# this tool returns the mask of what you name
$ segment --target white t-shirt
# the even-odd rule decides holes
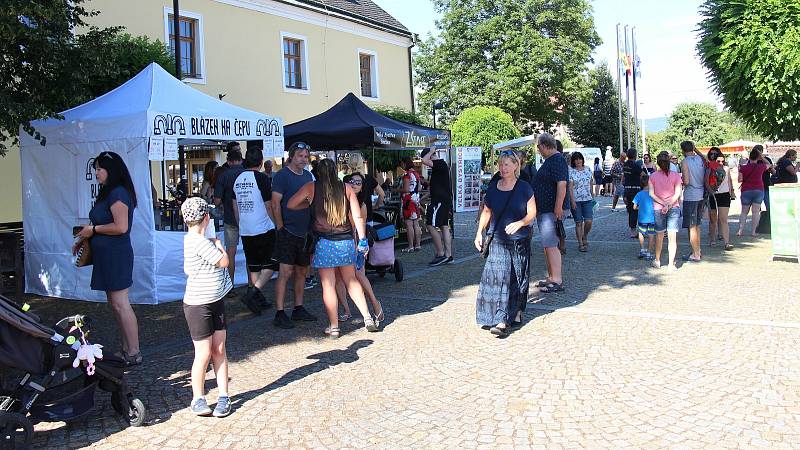
[[[184,271],[188,278],[183,302],[188,305],[200,305],[212,303],[222,298],[232,289],[232,285],[228,270],[224,268],[215,267],[223,256],[222,252],[208,239],[203,236],[193,232],[188,232],[184,237]]]
[[[244,170],[236,179],[233,186],[233,197],[238,205],[239,215],[239,235],[244,236],[256,236],[267,232],[275,228],[274,224],[267,213],[265,202],[269,201],[271,197],[271,189],[269,177],[262,173],[251,170]]]

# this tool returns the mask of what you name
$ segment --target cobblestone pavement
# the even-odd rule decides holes
[[[472,248],[474,213],[457,215],[456,264],[429,270],[430,243],[423,252],[401,256],[406,268],[406,281],[372,278],[388,317],[382,333],[367,333],[354,322],[345,325],[343,337],[335,341],[323,338],[321,321],[285,331],[272,327],[270,313],[254,318],[234,299],[228,303],[231,320],[228,345],[234,413],[226,419],[195,418],[188,412],[191,348],[178,304],[138,308],[146,357],[145,365],[128,373],[133,388],[146,404],[151,418],[144,428],[126,428],[112,410],[107,394],[97,393],[98,411],[72,424],[38,424],[34,445],[45,448],[382,448],[800,448],[800,305],[797,301],[800,265],[770,261],[768,239],[738,239],[733,253],[704,246],[705,263],[684,265],[675,273],[651,269],[636,258],[637,244],[626,236],[624,212],[611,214],[606,200],[598,213],[589,253],[578,253],[573,238],[565,260],[565,293],[531,296],[524,326],[505,339],[497,339],[474,324],[474,298],[483,265]],[[34,308],[50,319],[77,308],[99,316],[97,339],[114,345],[116,332],[103,305],[30,299]],[[308,309],[322,317],[319,288],[306,292]],[[534,240],[533,279],[544,273],[541,246]],[[213,379],[208,382],[210,403],[217,398]],[[680,251],[686,252],[684,232]]]

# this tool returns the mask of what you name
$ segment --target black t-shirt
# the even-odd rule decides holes
[[[762,175],[762,180],[765,190],[768,190],[769,186],[772,184],[771,181],[772,175],[769,170],[766,170]],[[768,156],[764,155],[764,159],[770,164],[774,163],[773,162]],[[759,160],[757,163],[759,164],[763,164],[764,163]]]
[[[786,158],[782,158],[778,160],[776,167],[776,183],[798,183],[798,178],[797,174],[792,175],[785,169],[788,167],[793,165],[792,161]]]
[[[430,194],[432,203],[441,203],[449,206],[452,202],[452,192],[451,188],[449,167],[445,161],[440,159],[432,161],[433,166],[430,178]]]
[[[623,184],[626,189],[637,190],[641,190],[641,177],[643,170],[641,166],[635,161],[631,160],[627,160],[623,165]]]
[[[550,213],[554,213],[558,182],[568,182],[568,166],[561,154],[556,153],[547,158],[537,172],[534,178],[532,185],[537,207],[537,214]]]
[[[217,177],[216,183],[214,189],[214,197],[222,200],[224,216],[224,224],[236,225],[233,209],[233,185],[236,179],[245,169],[240,165],[230,166]]]

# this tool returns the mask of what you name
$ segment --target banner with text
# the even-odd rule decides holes
[[[481,147],[455,147],[456,196],[456,212],[477,211],[480,205],[481,183]]]
[[[163,113],[151,113],[150,128],[151,136],[160,137],[173,137],[182,139],[237,140],[261,140],[275,142],[282,152],[283,142],[283,121],[276,117],[264,116],[260,119],[249,119],[226,117],[190,116],[186,115]],[[264,148],[266,152],[274,149],[272,148]]]
[[[450,144],[450,132],[446,130],[429,130],[423,129],[401,130],[382,128],[375,127],[374,130],[374,144],[376,148],[393,149],[404,149],[441,148],[447,148]]]

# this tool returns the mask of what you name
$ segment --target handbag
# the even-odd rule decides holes
[[[80,240],[75,263],[76,267],[83,267],[92,265],[93,263],[90,241],[91,238]],[[83,227],[77,226],[72,228],[73,237],[77,237],[77,234],[81,231]]]
[[[316,245],[319,239],[316,233],[309,231],[304,237],[303,249],[303,253],[309,254],[313,254],[315,251]]]
[[[483,240],[483,244],[480,253],[482,258],[486,259],[488,257],[490,245],[494,238],[495,230],[493,226],[491,232],[487,234],[486,238]],[[499,223],[503,216],[507,208],[508,204],[516,189],[518,182],[516,182],[503,207],[497,217],[494,223]]]

